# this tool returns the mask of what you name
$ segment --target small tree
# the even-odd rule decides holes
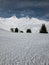
[[[40,33],[48,33],[46,28],[45,24],[42,24],[42,26],[40,30]]]
[[[13,32],[13,28],[9,29],[12,31],[10,32]]]
[[[27,29],[26,33],[27,31],[27,33],[31,33],[31,29]]]
[[[18,28],[15,28],[15,32],[19,33],[18,32]]]
[[[23,31],[19,31],[22,33],[23,33]]]

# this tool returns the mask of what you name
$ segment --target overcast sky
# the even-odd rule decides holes
[[[47,0],[0,0],[0,8],[11,8],[9,7],[16,8],[14,7],[18,8],[31,7],[47,7],[45,8],[49,7],[49,1]]]
[[[12,14],[17,14],[18,15],[17,12],[15,12],[15,9],[16,11],[24,9],[23,10],[30,10],[31,9],[31,11],[28,11],[32,13],[29,13],[31,15],[32,14],[34,17],[40,17],[43,18],[43,19],[46,18],[46,19],[49,19],[49,0],[0,0],[0,16],[3,16],[6,15],[6,14],[9,15],[9,14],[7,14],[7,12],[13,13]],[[24,14],[24,11],[23,11],[23,13],[21,12],[21,14]],[[29,12],[25,12],[25,14]],[[12,11],[12,10],[14,10]],[[14,13],[15,12],[15,13]],[[40,14],[41,13],[41,14]]]

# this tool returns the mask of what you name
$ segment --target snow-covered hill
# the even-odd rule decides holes
[[[37,33],[25,34],[27,33],[23,34],[25,33],[21,34],[20,33],[16,34],[18,33],[13,33],[6,31],[2,29],[0,29],[0,65],[49,65],[49,34],[41,34]]]
[[[49,32],[49,22],[42,20],[41,20],[34,18],[24,17],[26,18],[22,17],[24,18],[19,18],[19,19],[14,16],[10,18],[0,18],[0,65],[49,65],[49,33],[48,34],[41,34],[36,32],[39,32],[39,30],[41,27],[41,26],[43,22],[46,26],[48,31]],[[20,28],[19,29],[24,31],[25,32],[27,28],[31,28],[31,29],[33,33],[30,34],[26,33],[21,34],[19,33],[14,33],[10,32],[10,28],[15,28],[16,27]]]
[[[24,33],[27,28],[31,28],[33,30],[31,31],[38,32],[39,32],[40,26],[41,28],[42,23],[45,23],[49,31],[49,21],[40,20],[36,18],[29,18],[28,16],[26,17],[18,18],[15,16],[13,16],[9,18],[1,18],[0,16],[0,28],[2,28],[6,30],[10,31],[10,28],[13,28],[18,27],[19,29],[24,31]]]

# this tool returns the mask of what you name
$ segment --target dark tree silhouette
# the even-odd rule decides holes
[[[31,33],[31,29],[27,29],[26,33],[27,31],[27,33]]]
[[[19,31],[22,33],[23,33],[23,31]]]
[[[10,32],[13,32],[13,28],[9,29],[12,31]]]
[[[45,24],[42,24],[42,26],[40,30],[40,33],[48,33],[48,32],[46,28]]]
[[[19,33],[18,32],[18,28],[15,28],[15,32]]]

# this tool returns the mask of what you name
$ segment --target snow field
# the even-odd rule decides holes
[[[0,30],[0,65],[49,65],[49,34],[45,34],[33,33],[29,34],[25,33],[21,34],[20,33],[16,34],[18,33],[13,33],[2,30]]]

